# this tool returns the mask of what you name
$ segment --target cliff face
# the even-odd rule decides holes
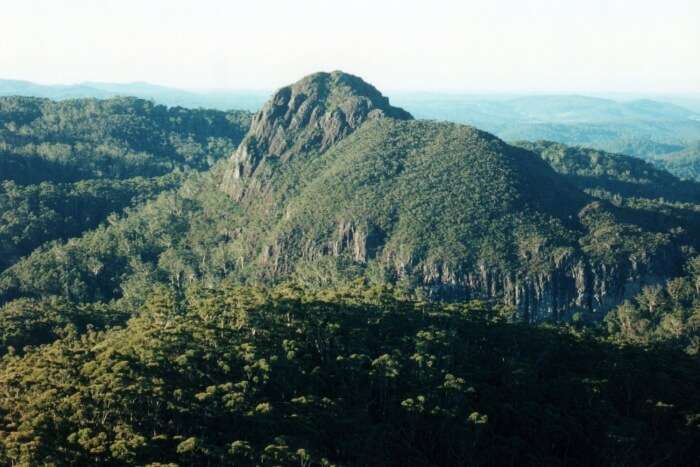
[[[291,157],[304,153],[321,153],[355,130],[365,121],[379,118],[412,119],[411,115],[404,110],[390,105],[389,100],[376,89],[358,77],[340,71],[329,73],[318,73],[308,76],[294,84],[280,89],[253,118],[250,130],[230,160],[228,169],[225,173],[222,189],[235,199],[240,199],[245,191],[245,180],[255,173],[260,165],[271,159],[285,162]]]
[[[336,230],[323,241],[313,241],[307,238],[300,246],[289,235],[279,239],[265,248],[258,261],[274,277],[283,277],[294,273],[298,263],[314,263],[325,257],[344,258],[369,270],[379,270],[391,282],[403,281],[423,290],[431,299],[486,300],[497,300],[514,307],[521,319],[533,323],[548,320],[567,321],[576,313],[585,313],[589,319],[602,319],[608,311],[638,294],[644,286],[662,284],[667,278],[681,275],[685,258],[669,236],[645,252],[626,252],[612,261],[589,255],[577,247],[561,248],[554,252],[543,252],[536,260],[539,264],[535,267],[530,264],[516,264],[509,270],[499,265],[488,264],[483,260],[471,265],[460,262],[424,259],[420,251],[393,247],[387,244],[387,233],[366,223],[339,221]]]
[[[582,312],[594,319],[602,319],[608,311],[639,293],[644,286],[664,283],[665,279],[682,273],[678,265],[683,263],[681,257],[670,248],[642,263],[625,261],[612,265],[601,264],[579,255],[572,255],[559,265],[554,265],[550,271],[529,274],[525,271],[511,272],[481,268],[479,272],[446,278],[429,275],[424,277],[433,284],[428,288],[434,297],[456,297],[470,299],[498,300],[516,308],[520,317],[528,322],[540,322],[546,320],[569,320],[576,312]]]

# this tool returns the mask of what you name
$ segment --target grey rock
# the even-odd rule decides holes
[[[404,110],[390,105],[388,99],[375,88],[358,77],[338,71],[330,73],[316,73],[306,77],[294,84],[280,89],[253,118],[250,130],[233,155],[225,172],[222,189],[235,199],[240,200],[249,188],[260,184],[248,180],[268,161],[275,159],[284,162],[299,154],[318,154],[323,152],[359,127],[367,120],[381,118],[412,119],[411,115]]]

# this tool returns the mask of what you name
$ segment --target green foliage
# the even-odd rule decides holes
[[[177,107],[168,108],[135,98],[117,98],[105,100],[81,99],[58,102],[41,99],[17,97],[0,97],[0,272],[47,241],[68,239],[96,227],[110,215],[154,197],[157,193],[178,187],[185,177],[182,170],[203,170],[233,151],[249,125],[250,114],[234,111],[190,110]]]
[[[9,352],[13,354],[22,352],[27,346],[35,346],[52,342],[59,338],[81,335],[89,329],[101,329],[111,326],[124,323],[129,316],[122,311],[103,304],[76,305],[57,297],[52,297],[40,300],[28,299],[20,299],[6,304],[0,308],[0,355]]]
[[[683,350],[691,355],[698,355],[700,351],[700,256],[690,260],[687,266],[687,275],[668,280],[663,286],[659,285],[644,287],[634,299],[626,301],[608,314],[605,319],[609,336],[613,341],[649,346],[664,346]]]
[[[121,216],[110,216],[106,223],[80,237],[61,243],[50,244],[24,258],[0,275],[0,302],[19,297],[40,297],[48,295],[58,295],[75,302],[109,300],[116,297],[124,297],[131,303],[141,303],[145,295],[155,283],[171,284],[180,290],[196,279],[210,285],[224,278],[233,268],[236,260],[225,241],[234,234],[237,209],[213,184],[210,174],[189,174],[180,190],[161,193],[157,198],[134,209],[129,209]]]
[[[626,257],[638,260],[663,251],[662,256],[674,258],[679,266],[684,260],[666,248],[672,244],[685,244],[681,250],[696,251],[700,246],[700,183],[683,181],[649,163],[633,157],[580,147],[568,147],[561,144],[544,141],[515,143],[519,146],[537,153],[557,171],[571,182],[599,201],[589,205],[579,214],[589,233],[579,241],[588,252],[597,252],[599,259],[606,259],[609,265]],[[672,275],[680,274],[680,266],[676,268]]]
[[[619,223],[611,213],[603,209],[601,203],[595,202],[587,206],[580,214],[580,218],[587,228],[587,234],[579,240],[581,247],[598,265],[615,267],[629,259],[633,261],[642,261],[646,258],[674,254],[673,248],[669,248],[672,244],[673,236],[667,233],[660,233],[648,232],[634,225]]]
[[[700,181],[700,141],[695,141],[684,148],[680,150],[659,156],[652,160],[653,163],[667,170],[680,178]]]
[[[21,97],[0,97],[0,180],[13,180],[19,184],[38,183],[44,181],[71,182],[89,178],[128,178],[138,176],[152,177],[165,174],[176,168],[202,170],[208,168],[218,159],[231,153],[242,138],[249,124],[250,114],[239,111],[194,110],[177,107],[170,108],[137,98],[114,98],[105,100],[79,99],[57,102],[44,99]]]
[[[0,271],[4,269],[47,241],[59,239],[66,239],[79,235],[84,231],[94,228],[111,214],[145,201],[163,191],[177,187],[184,178],[183,174],[174,173],[166,176],[147,179],[139,177],[126,180],[94,180],[82,181],[70,184],[57,184],[45,182],[36,185],[20,186],[11,181],[0,182]]]
[[[515,144],[538,154],[558,172],[565,175],[581,189],[611,192],[623,197],[632,197],[664,200],[674,202],[698,202],[700,198],[700,184],[682,181],[665,171],[656,167],[649,162],[633,157],[581,147],[571,147],[547,141],[527,142],[522,141]]]
[[[659,283],[679,273],[684,260],[700,248],[699,187],[624,156],[542,142],[512,146],[468,126],[375,118],[333,133],[327,151],[316,144],[317,128],[297,128],[286,136],[309,135],[308,141],[285,141],[285,131],[274,131],[271,147],[295,143],[299,149],[274,158],[255,137],[248,142],[262,151],[235,202],[221,190],[225,162],[205,172],[175,172],[160,178],[119,179],[129,174],[156,175],[180,168],[205,169],[230,149],[247,114],[170,109],[134,99],[68,101],[58,104],[43,100],[0,98],[1,137],[0,169],[13,168],[0,193],[0,260],[12,265],[0,273],[0,465],[428,465],[690,465],[700,456],[700,368],[700,259],[689,261],[686,275],[640,289],[639,295],[615,308],[600,326],[582,305],[569,325],[525,326],[521,304],[552,288],[552,300],[587,289],[591,300],[610,300],[614,286],[628,293],[645,280]],[[363,89],[352,78],[336,90],[321,88],[325,106],[364,118],[361,91],[383,99],[373,87]],[[24,186],[42,164],[56,165],[56,181]],[[479,282],[488,300],[466,300],[467,285]],[[520,294],[521,302],[498,303],[509,294]],[[287,125],[273,103],[265,108]]]
[[[551,463],[645,465],[664,458],[670,464],[688,464],[697,458],[700,439],[697,364],[681,354],[618,348],[558,330],[503,323],[491,309],[475,304],[436,305],[396,299],[392,290],[355,285],[312,293],[291,285],[268,290],[248,288],[192,289],[179,300],[176,292],[161,288],[124,328],[68,334],[46,345],[0,359],[0,461],[5,464],[42,465],[289,465],[491,465],[498,464],[539,465]]]

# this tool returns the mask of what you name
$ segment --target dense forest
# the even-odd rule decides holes
[[[97,178],[120,179],[138,176],[147,177],[163,175],[177,168],[200,170],[208,168],[220,157],[230,154],[247,130],[250,116],[247,112],[237,111],[193,110],[176,107],[170,108],[137,98],[115,98],[106,100],[79,99],[56,102],[45,99],[21,97],[1,97],[0,102],[0,180],[10,179],[21,184],[38,183],[42,181],[67,182]]]
[[[148,301],[124,326],[125,317],[109,305],[75,307],[55,301],[21,301],[3,308],[5,342],[35,345],[23,348],[6,345],[0,367],[0,460],[9,465],[308,465],[649,465],[659,462],[680,466],[695,463],[700,440],[697,361],[670,348],[623,347],[573,329],[541,328],[509,323],[511,311],[478,303],[440,305],[398,298],[393,290],[355,285],[312,293],[291,285],[268,290],[230,286],[213,289],[192,288],[182,298],[164,288],[151,293]],[[35,329],[16,329],[20,319]]]
[[[186,177],[186,172],[204,170],[231,152],[241,140],[249,124],[249,113],[235,111],[227,112],[170,108],[133,98],[116,98],[107,100],[81,99],[56,102],[45,99],[18,97],[2,97],[0,101],[0,246],[0,272],[51,240],[66,240],[96,227],[110,215],[154,197],[161,192],[176,188]]]
[[[51,240],[66,239],[80,235],[84,231],[97,227],[109,215],[154,197],[159,192],[177,187],[184,177],[183,173],[173,173],[160,177],[147,178],[139,177],[123,180],[85,180],[73,183],[59,183],[43,182],[39,184],[22,186],[10,181],[0,182],[0,211],[2,220],[0,224],[0,270],[4,269],[43,244]]]
[[[336,72],[314,74],[279,90],[257,114],[171,108],[132,98],[66,100],[0,98],[0,431],[0,465],[22,465],[695,465],[700,451],[700,183],[680,179],[652,163],[624,155],[546,141],[510,143],[466,125],[416,120],[358,77]]]
[[[661,157],[657,157],[652,160],[653,163],[684,179],[700,180],[700,141],[695,141],[682,149],[665,155]]]

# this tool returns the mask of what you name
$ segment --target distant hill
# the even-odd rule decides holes
[[[85,84],[65,85],[43,85],[27,81],[15,80],[0,80],[0,96],[23,96],[49,98],[57,100],[83,97],[106,98],[113,96],[108,92]]]
[[[654,158],[650,161],[656,165],[663,168],[679,177],[686,179],[700,180],[700,140],[689,144],[684,148]]]
[[[416,117],[470,124],[493,133],[506,140],[549,140],[572,145],[583,145],[612,152],[623,153],[640,157],[649,157],[683,150],[689,143],[700,138],[700,113],[671,103],[645,99],[625,101],[583,96],[542,95],[538,96],[484,96],[425,94],[399,94],[394,97],[395,101],[412,112]]]
[[[163,105],[193,108],[206,108],[222,110],[238,110],[257,111],[268,96],[268,92],[248,91],[219,91],[197,92],[178,89],[141,82],[127,83],[112,83],[88,82],[72,85],[42,85],[26,81],[10,80],[0,80],[0,96],[27,96],[48,98],[56,100],[79,98],[98,98],[103,99],[120,96],[124,97],[131,96],[151,100]]]

